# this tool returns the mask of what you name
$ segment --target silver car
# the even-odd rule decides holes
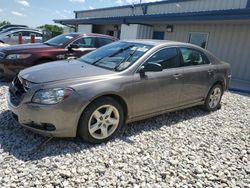
[[[43,35],[41,31],[31,29],[27,29],[23,28],[25,29],[20,29],[12,30],[8,32],[6,32],[0,33],[0,43],[3,43],[11,45],[18,44],[19,42],[19,33],[22,33],[22,44],[31,43],[31,36],[32,34],[35,35],[35,42],[38,43],[42,43],[43,41]]]
[[[161,114],[198,105],[202,105],[205,110],[214,111],[219,108],[222,95],[228,87],[231,75],[229,64],[222,62],[205,50],[190,44],[169,41],[135,40],[133,41],[120,41],[112,43],[83,56],[77,60],[65,60],[36,66],[23,70],[13,82],[9,88],[8,103],[15,119],[25,127],[35,132],[52,137],[72,137],[79,136],[84,140],[93,143],[99,143],[113,138],[125,123],[140,120]]]

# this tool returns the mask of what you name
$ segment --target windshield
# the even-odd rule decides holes
[[[142,44],[125,42],[121,41],[118,41],[105,46],[98,49],[81,57],[80,61],[100,67],[111,70],[119,71],[123,71],[135,62],[149,50],[153,46]]]
[[[49,40],[44,43],[45,44],[53,46],[61,46],[65,44],[66,43],[67,43],[75,37],[78,35],[74,34],[63,34],[58,36],[57,36]]]

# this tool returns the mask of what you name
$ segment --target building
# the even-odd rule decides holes
[[[79,11],[75,11],[75,19],[69,19],[55,20],[55,22],[67,26],[68,30],[88,33],[92,32],[97,33],[113,35],[121,39],[162,39],[194,43],[207,49],[221,59],[231,64],[233,76],[233,82],[238,86],[242,85],[250,90],[250,0],[166,0],[158,2],[138,4],[90,10]]]

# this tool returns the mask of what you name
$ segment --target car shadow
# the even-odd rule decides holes
[[[10,111],[5,111],[0,114],[0,149],[19,160],[26,161],[32,161],[41,159],[46,157],[53,156],[57,156],[67,154],[71,154],[76,153],[96,147],[100,147],[100,145],[97,145],[85,143],[80,140],[76,138],[54,138],[47,143],[46,142],[46,137],[41,136],[26,129],[21,126],[13,120],[12,116]],[[133,137],[144,132],[156,130],[160,129],[165,126],[170,127],[180,122],[194,118],[204,116],[208,114],[208,112],[205,112],[199,108],[195,107],[175,112],[169,113],[152,118],[128,124],[122,128],[115,141],[125,142],[129,144],[134,144]],[[110,144],[109,143],[102,143],[101,146],[105,146],[105,144]],[[115,142],[113,140],[109,142]]]

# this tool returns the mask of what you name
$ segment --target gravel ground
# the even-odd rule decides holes
[[[126,131],[115,140],[99,145],[89,145],[73,139],[53,139],[38,151],[37,147],[45,138],[25,129],[13,122],[7,108],[5,96],[7,89],[7,84],[1,82],[0,87],[0,187],[100,187],[198,187],[250,187],[250,95],[246,95],[227,92],[224,97],[222,109],[213,113],[207,113],[197,108],[193,108],[168,114],[128,125]]]

